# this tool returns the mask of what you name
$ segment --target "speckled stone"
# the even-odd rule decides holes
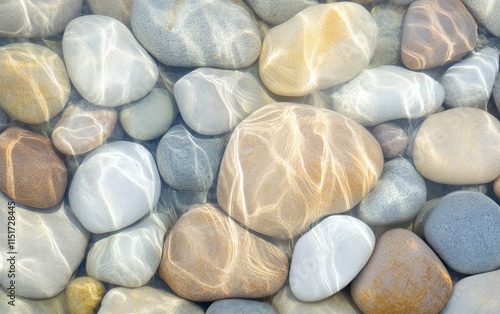
[[[210,305],[205,314],[278,314],[276,311],[269,303],[252,300],[242,299],[225,299],[216,301]]]
[[[55,152],[49,139],[39,134],[15,127],[11,127],[4,131],[0,136],[0,190],[16,202],[32,207],[43,209],[53,207],[61,201],[64,195],[67,184],[67,171],[65,165]]]
[[[441,258],[447,266],[456,271],[465,274],[476,274],[494,270],[500,267],[500,243],[497,238],[500,233],[500,207],[492,200],[481,193],[466,191],[458,191],[445,196],[435,207],[425,223],[424,232],[428,243]]]
[[[249,0],[248,2],[250,6],[255,12],[259,17],[267,23],[275,25],[284,23],[285,22],[304,9],[318,3],[318,1],[314,0]]]
[[[111,17],[121,22],[130,28],[130,15],[132,7],[133,0],[87,0],[89,7],[93,14],[98,15],[103,15]]]
[[[68,309],[71,314],[93,314],[95,310],[101,301],[105,293],[105,289],[102,283],[91,277],[78,277],[78,278],[71,280],[66,287],[67,303]]]
[[[394,158],[403,154],[407,147],[409,141],[408,136],[404,130],[399,126],[395,124],[390,122],[386,122],[378,125],[373,128],[371,132],[381,147],[383,154],[385,158]]]
[[[374,253],[367,264],[351,284],[351,294],[354,301],[363,313],[438,313],[445,305],[451,293],[452,287],[451,279],[445,267],[430,247],[412,232],[404,229],[392,229],[384,234],[377,242]]]
[[[32,124],[46,122],[60,112],[65,106],[70,94],[70,82],[63,62],[57,54],[46,47],[29,43],[19,43],[0,47],[0,91],[0,107],[13,119]]]

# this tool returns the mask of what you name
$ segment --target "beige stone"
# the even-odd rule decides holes
[[[87,0],[89,7],[93,14],[100,15],[105,15],[113,18],[121,22],[130,28],[130,16],[133,0]]]
[[[103,298],[105,291],[103,284],[97,280],[91,277],[78,277],[78,278],[71,280],[66,287],[67,303],[68,310],[72,314],[92,314]]]

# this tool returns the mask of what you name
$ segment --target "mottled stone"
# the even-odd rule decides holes
[[[68,309],[71,314],[93,314],[95,310],[103,298],[105,291],[103,284],[97,280],[91,277],[78,277],[78,278],[71,280],[66,287],[67,303]]]
[[[351,294],[354,301],[363,313],[438,313],[445,305],[451,293],[452,285],[450,277],[446,269],[439,259],[429,246],[413,233],[404,229],[392,229],[384,234],[377,242],[373,255],[365,267],[351,284]]]
[[[53,207],[62,200],[67,186],[67,171],[65,166],[61,159],[57,156],[51,145],[51,141],[47,138],[41,135],[22,129],[15,127],[11,127],[4,131],[0,136],[0,190],[16,202],[32,207],[43,209]]]
[[[68,155],[77,155],[86,153],[102,145],[108,138],[111,134],[116,124],[117,118],[117,112],[112,108],[105,108],[101,106],[95,106],[83,99],[76,104],[68,108],[63,114],[55,126],[52,135],[52,140],[56,148],[61,152]]]
[[[500,164],[496,161],[500,159],[500,122],[494,117],[485,111],[473,108],[461,107],[434,114],[428,117],[424,122],[417,133],[413,150],[413,160],[416,168],[423,177],[439,183],[459,185],[464,184],[479,184],[491,182],[500,175]]]
[[[393,158],[399,156],[404,153],[408,145],[408,136],[404,130],[399,126],[393,123],[387,122],[389,123],[383,123],[376,126],[371,130],[372,135],[373,135],[381,147],[383,154],[385,158]]]
[[[262,81],[269,90],[276,94],[286,96],[303,96],[315,90],[327,88],[350,80],[367,67],[375,49],[377,36],[377,27],[375,21],[368,11],[359,4],[347,2],[328,4],[318,4],[305,9],[288,21],[269,30],[265,36],[259,61],[259,72]]]
[[[89,7],[93,14],[98,15],[103,15],[111,17],[130,27],[130,15],[132,7],[133,0],[87,0]]]
[[[208,314],[277,314],[276,310],[272,307],[269,303],[252,300],[240,299],[225,299],[216,301],[210,305],[206,312]]]
[[[164,247],[163,255],[159,270],[160,276],[176,294],[188,300],[204,302],[228,298],[258,298],[271,295],[281,288],[285,282],[288,274],[288,260],[284,252],[277,247],[247,231],[227,216],[214,205],[206,204],[199,204],[182,216],[168,235]]]
[[[500,0],[461,0],[465,4],[477,21],[479,23],[485,27],[495,36],[500,37]]]
[[[0,91],[0,107],[13,119],[32,124],[46,122],[60,112],[64,107],[69,98],[70,90],[70,82],[63,62],[57,54],[46,47],[29,43],[20,43],[0,47]]]
[[[217,199],[222,208],[232,217],[254,231],[277,238],[292,238],[307,231],[312,223],[327,215],[344,212],[355,206],[371,189],[380,176],[383,165],[383,157],[379,145],[367,130],[353,121],[333,111],[302,105],[283,103],[274,103],[266,106],[255,112],[236,127],[231,136],[220,167],[217,191]]]
[[[248,2],[250,6],[259,17],[267,23],[275,25],[284,23],[285,22],[301,11],[315,4],[318,4],[318,1],[314,0],[249,0]]]
[[[405,66],[411,69],[418,70],[427,69],[440,66],[459,59],[471,51],[475,47],[477,40],[477,25],[471,14],[460,0],[416,0],[410,6],[405,17],[401,46],[401,57]]]

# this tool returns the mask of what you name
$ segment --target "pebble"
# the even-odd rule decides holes
[[[207,68],[199,68],[182,77],[174,86],[174,93],[182,118],[191,129],[200,134],[207,135],[217,135],[231,131],[239,123],[252,113],[265,105],[275,102],[265,89],[259,79],[248,72]]]
[[[67,284],[66,289],[67,306],[70,314],[93,314],[101,301],[105,293],[105,288],[103,284],[94,278],[85,276],[86,277],[79,277],[72,280]]]
[[[419,210],[425,203],[427,194],[426,187],[424,180],[408,160],[401,158],[397,158],[385,163],[382,175],[372,190],[360,203],[358,209],[358,216],[361,220],[370,225],[386,225],[402,223],[413,219],[418,214]]]
[[[472,54],[462,61],[455,64],[448,69],[443,76],[440,81],[445,91],[445,104],[451,107],[465,107],[486,108],[488,102],[491,96],[494,82],[499,70],[499,53],[496,48],[486,47]]]
[[[304,96],[318,89],[323,89],[346,82],[354,77],[367,67],[375,49],[377,41],[377,26],[375,21],[368,11],[359,4],[346,2],[327,4],[319,4],[307,8],[286,22],[270,29],[264,39],[259,60],[259,72],[262,81],[269,90],[276,94],[286,96]]]
[[[60,202],[64,195],[67,185],[67,171],[63,162],[56,154],[49,139],[39,134],[16,127],[11,127],[4,131],[0,136],[0,190],[16,202],[32,207],[42,209],[51,208]]]
[[[462,185],[469,184],[481,184],[490,182],[500,175],[500,165],[497,161],[500,157],[500,151],[496,148],[500,146],[500,122],[494,117],[485,111],[473,108],[461,107],[434,114],[428,117],[423,123],[416,136],[413,151],[413,160],[416,168],[423,177],[436,182],[444,184]]]
[[[405,17],[401,46],[401,57],[405,66],[414,70],[419,70],[428,69],[443,65],[453,61],[457,61],[468,53],[472,51],[478,40],[477,29],[477,25],[471,14],[460,0],[416,0],[410,6]]]
[[[349,82],[332,88],[329,92],[333,102],[333,109],[365,126],[373,126],[385,122],[402,118],[413,119],[423,117],[438,110],[443,102],[445,95],[443,87],[428,75],[411,71],[395,66],[382,66],[365,70]]]
[[[7,114],[0,108],[0,132],[2,132],[7,125],[9,119],[8,118]]]
[[[155,84],[158,76],[158,70],[154,61],[137,41],[132,33],[125,25],[110,17],[98,15],[87,15],[76,18],[69,23],[64,33],[62,41],[63,54],[70,79],[77,90],[86,100],[93,104],[108,107],[116,107],[138,99],[149,93]]]
[[[171,126],[177,116],[179,111],[174,98],[168,91],[162,88],[154,88],[147,96],[130,104],[123,106],[120,113],[120,121],[122,126],[128,135],[137,140],[146,141],[152,140],[161,136],[166,133]]]
[[[500,233],[500,208],[493,200],[481,193],[466,191],[457,191],[442,198],[430,214],[425,224],[424,231],[428,243],[441,258],[445,264],[455,271],[465,274],[476,274],[494,270],[500,268],[500,243],[497,238]]]
[[[212,303],[205,313],[209,314],[278,314],[276,311],[269,303],[251,300],[241,299],[226,299],[222,300],[219,300]]]
[[[500,198],[500,176],[493,181],[493,191],[494,195],[498,198]]]
[[[272,295],[284,285],[288,274],[288,259],[284,252],[274,245],[247,231],[227,216],[216,206],[209,204],[200,204],[181,217],[170,232],[165,242],[162,259],[159,269],[159,275],[176,294],[188,300],[199,302],[204,302],[230,298],[259,298]]]
[[[87,0],[89,7],[93,14],[98,15],[103,15],[111,17],[119,21],[130,28],[130,15],[132,7],[133,0],[115,0],[111,1],[107,0]]]
[[[368,261],[373,251],[375,244],[375,237],[371,229],[359,219],[350,216],[334,215],[326,218],[299,239],[294,248],[289,277],[290,287],[295,297],[301,301],[310,302],[322,300],[331,296],[346,287],[362,269]]]
[[[497,109],[498,110],[500,111],[500,75],[497,74],[496,79],[494,84],[493,93],[492,91],[494,101]]]
[[[78,168],[74,176],[69,189],[69,200],[72,210],[85,228],[91,232],[97,234],[115,231],[128,226],[138,220],[152,210],[157,204],[160,194],[160,179],[153,156],[140,144],[122,141],[118,141],[102,146],[86,156],[82,163]]]
[[[351,284],[351,294],[355,303],[363,313],[438,313],[445,305],[451,293],[452,287],[451,279],[445,267],[428,245],[412,232],[404,229],[392,229],[383,234],[377,243],[372,256],[367,264]]]
[[[57,54],[44,46],[28,43],[17,43],[0,47],[0,91],[0,106],[8,115],[12,119],[31,124],[46,122],[58,114],[64,107],[69,99],[70,91],[70,82],[63,62]]]
[[[239,68],[249,66],[255,62],[259,55],[261,44],[260,34],[250,15],[247,7],[240,1],[212,0],[186,0],[182,1],[166,0],[146,0],[144,1],[135,1],[132,8],[131,21],[133,32],[141,44],[156,58],[165,65],[183,67],[202,67]]]
[[[344,212],[355,206],[372,188],[382,172],[383,158],[380,147],[371,134],[359,124],[333,111],[309,106],[286,103],[274,103],[266,106],[255,112],[236,127],[231,136],[220,167],[217,191],[217,200],[221,207],[233,218],[252,230],[270,236],[282,239],[289,239],[308,231],[311,225],[320,218],[331,214]]]
[[[49,314],[63,314],[67,313],[66,302],[66,293],[63,292],[52,298],[44,299],[33,299],[21,297],[20,295],[16,295],[14,304],[17,309],[23,309],[17,312],[26,313]],[[13,312],[13,306],[9,302],[13,300],[9,297],[9,291],[5,290],[1,285],[0,288],[0,313],[9,313]]]
[[[477,22],[484,26],[490,32],[496,37],[500,37],[500,0],[463,0],[463,2],[470,11],[475,18],[476,18]]]
[[[379,144],[382,150],[384,157],[388,159],[397,157],[403,154],[408,146],[409,139],[407,134],[401,127],[394,123],[388,122],[377,125],[370,131]]]
[[[249,0],[248,2],[250,6],[257,15],[268,24],[276,25],[281,24],[285,22],[294,16],[301,11],[315,4],[318,4],[318,1],[314,0]]]
[[[86,153],[102,145],[110,136],[117,122],[117,112],[112,108],[107,108],[100,106],[96,106],[83,99],[71,107],[64,112],[54,128],[52,135],[52,140],[56,148],[61,152],[67,155],[78,155]]]

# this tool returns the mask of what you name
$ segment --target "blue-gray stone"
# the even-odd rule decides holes
[[[277,314],[277,312],[269,303],[252,300],[240,299],[225,299],[216,301],[210,305],[205,314]]]

